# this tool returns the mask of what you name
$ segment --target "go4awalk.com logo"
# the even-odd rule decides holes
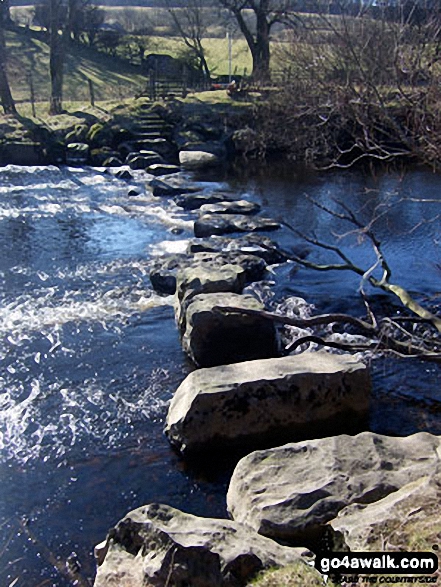
[[[346,576],[352,574],[374,575],[368,583],[421,583],[420,578],[407,575],[425,575],[423,583],[435,583],[438,578],[432,575],[438,570],[438,558],[435,553],[427,552],[396,552],[392,553],[378,552],[359,552],[355,553],[345,552],[318,553],[315,560],[315,568],[323,574],[328,575]],[[378,577],[378,575],[394,575],[394,577]],[[397,578],[396,575],[405,575]]]

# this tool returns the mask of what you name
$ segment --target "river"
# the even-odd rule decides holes
[[[95,570],[92,552],[94,545],[103,540],[108,529],[132,508],[157,500],[199,515],[225,516],[226,473],[203,473],[188,469],[172,451],[162,433],[167,403],[192,367],[181,350],[173,316],[172,298],[154,294],[149,281],[149,264],[159,253],[183,250],[192,233],[193,214],[181,210],[171,201],[154,199],[143,189],[147,178],[141,170],[133,180],[142,194],[129,198],[128,184],[96,169],[1,167],[0,172],[0,362],[0,585],[26,587],[92,585]],[[366,241],[309,199],[335,206],[334,198],[348,203],[366,223],[375,215],[374,229],[382,241],[396,281],[412,290],[423,292],[435,311],[441,307],[441,177],[422,171],[368,175],[358,172],[311,174],[284,165],[251,172],[214,172],[191,178],[204,190],[224,191],[261,203],[266,215],[284,219],[297,228],[323,239],[334,239],[357,262],[370,267],[375,260]],[[374,387],[370,429],[400,436],[424,429],[441,435],[441,368],[432,364],[382,359],[372,363]],[[292,296],[303,296],[320,311],[339,310],[360,313],[363,309],[356,293],[361,280],[349,273],[318,273],[289,264],[273,268],[270,300],[273,306]],[[285,228],[272,235],[287,249],[300,243],[300,238]],[[382,293],[374,295],[374,307],[398,311]]]

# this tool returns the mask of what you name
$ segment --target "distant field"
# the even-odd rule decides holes
[[[107,23],[120,23],[129,34],[123,41],[119,54],[124,57],[128,56],[128,46],[131,42],[130,35],[134,29],[144,29],[143,41],[145,42],[147,53],[165,53],[175,56],[180,55],[185,48],[183,41],[174,35],[170,23],[170,18],[164,8],[124,6],[100,6],[105,11]],[[212,18],[212,23],[203,42],[207,52],[207,60],[214,75],[229,74],[228,45],[225,25],[219,21],[218,15],[214,14]],[[247,45],[241,34],[236,34],[232,41],[232,71],[242,75],[245,68],[250,72],[252,64],[251,56]],[[33,6],[12,7],[13,18],[20,24],[32,26],[33,12]]]

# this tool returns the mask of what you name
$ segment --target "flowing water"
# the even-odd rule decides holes
[[[153,293],[148,277],[151,260],[165,251],[183,251],[192,233],[192,214],[182,211],[170,201],[153,199],[144,188],[147,177],[138,171],[134,182],[142,194],[129,198],[127,183],[94,169],[4,167],[0,169],[0,557],[0,585],[22,587],[91,585],[94,577],[93,546],[105,538],[107,530],[129,510],[157,500],[199,515],[225,516],[226,474],[204,474],[188,469],[172,451],[162,433],[167,405],[174,391],[192,367],[181,351],[170,299]],[[376,262],[366,241],[312,203],[306,195],[335,207],[330,198],[345,199],[365,220],[372,217],[397,280],[408,288],[424,292],[435,310],[441,302],[441,222],[441,177],[418,171],[404,176],[388,174],[375,178],[352,172],[310,176],[282,168],[247,176],[240,173],[193,178],[203,190],[223,190],[261,203],[267,215],[282,218],[305,232],[314,230],[319,238],[337,238],[342,249],[368,268]],[[381,359],[374,362],[374,399],[370,421],[372,430],[399,435],[425,429],[440,434],[440,370],[437,366]],[[363,311],[356,292],[361,280],[347,273],[319,274],[289,264],[273,268],[271,289],[261,288],[274,306],[293,296],[303,296],[320,310]],[[286,249],[299,244],[300,238],[284,227],[276,237]],[[384,295],[376,295],[373,302],[379,307],[389,303]]]

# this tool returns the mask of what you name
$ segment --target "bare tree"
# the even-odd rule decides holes
[[[334,233],[330,243],[312,234],[303,233],[282,220],[282,223],[298,236],[312,246],[312,251],[320,251],[332,256],[329,262],[315,261],[277,248],[277,252],[286,258],[314,271],[326,272],[333,271],[350,271],[360,277],[359,293],[362,297],[366,310],[366,317],[361,318],[344,313],[321,314],[304,317],[284,315],[276,313],[220,307],[216,309],[220,312],[235,312],[249,314],[258,314],[277,323],[301,329],[299,334],[286,349],[287,353],[303,349],[312,344],[331,347],[346,351],[371,351],[379,353],[390,353],[402,357],[413,357],[441,363],[441,317],[420,302],[405,288],[392,280],[392,271],[383,250],[382,244],[375,233],[375,224],[391,209],[379,205],[375,207],[370,221],[364,222],[344,202],[334,201],[334,208],[311,199],[312,204],[346,226],[347,230],[341,234],[340,238],[355,236],[360,240],[367,243],[373,251],[375,260],[371,266],[362,266],[356,262],[339,246]],[[402,304],[403,311],[381,316],[377,315],[366,291],[368,284],[390,294]],[[425,222],[440,222],[441,212]],[[433,203],[439,205],[441,201],[435,199]],[[396,199],[391,205],[398,205]],[[342,337],[338,333],[346,335]]]
[[[374,17],[371,10],[355,15],[342,14],[338,16],[318,13],[314,18],[304,18],[302,23],[293,30],[291,43],[281,43],[278,48],[279,63],[284,66],[286,75],[281,92],[267,108],[274,111],[262,112],[262,123],[270,117],[273,130],[268,125],[264,131],[269,133],[269,142],[273,139],[296,155],[321,167],[332,166],[347,167],[363,159],[387,162],[399,160],[422,160],[439,168],[441,159],[441,117],[438,105],[440,101],[441,19],[439,10],[429,11],[416,19],[413,11],[408,8],[394,13],[380,12]],[[274,123],[279,116],[282,125]]]
[[[171,2],[166,0],[168,13],[170,14],[174,26],[179,35],[195,60],[199,69],[203,74],[206,79],[210,80],[210,71],[206,60],[204,47],[202,41],[206,34],[208,26],[206,14],[203,12],[207,10],[207,4],[202,0],[188,0],[184,6],[178,8],[172,7]]]
[[[293,3],[291,0],[219,0],[220,5],[231,13],[237,22],[238,26],[248,45],[252,56],[253,65],[252,76],[254,80],[264,83],[270,81],[270,36],[271,30],[276,23],[284,23],[290,20]]]
[[[65,57],[66,34],[65,23],[63,23],[63,7],[62,0],[50,0],[49,10],[50,9],[49,29],[50,41],[50,68],[51,90],[49,114],[54,115],[62,113],[63,109],[62,105],[63,97],[63,72]]]
[[[7,16],[5,13],[9,6],[5,5],[0,1],[0,100],[5,114],[9,114],[16,115],[17,113],[15,105],[10,88],[7,74],[6,65],[7,60],[6,45],[4,35],[4,26],[7,21]]]

